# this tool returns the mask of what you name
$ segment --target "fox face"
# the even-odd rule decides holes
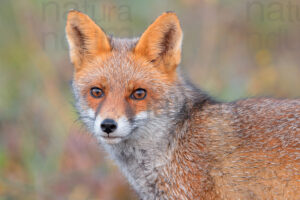
[[[156,138],[163,137],[159,130],[168,126],[168,121],[173,117],[173,113],[178,113],[178,104],[183,98],[180,92],[179,81],[179,77],[176,70],[180,60],[182,33],[178,19],[174,13],[165,13],[158,18],[154,23],[150,25],[140,38],[130,39],[120,39],[107,36],[102,29],[93,22],[89,17],[78,11],[69,11],[66,29],[67,37],[70,49],[70,57],[75,69],[73,81],[73,89],[76,102],[76,106],[83,121],[94,135],[102,142],[109,144],[116,144],[131,138]]]

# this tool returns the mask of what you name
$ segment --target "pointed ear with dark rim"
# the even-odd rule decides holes
[[[175,69],[180,62],[181,58],[181,52],[182,32],[178,18],[175,13],[171,12],[166,12],[157,18],[146,30],[142,35],[139,40],[134,50],[134,54],[145,57],[148,61],[152,62],[161,67],[164,72],[169,72]]]
[[[69,46],[70,56],[71,61],[73,64],[76,70],[79,70],[84,62],[91,57],[107,53],[111,51],[111,47],[108,38],[102,29],[97,25],[86,15],[78,11],[73,10],[68,13],[66,28],[66,34]]]

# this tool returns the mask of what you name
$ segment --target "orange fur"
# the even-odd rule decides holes
[[[74,10],[69,12],[67,22],[66,28],[66,32],[70,47],[70,56],[71,60],[74,65],[76,70],[79,70],[91,56],[98,56],[109,52],[111,49],[108,38],[107,37],[100,27],[95,24],[88,16],[83,14],[80,12]]]
[[[169,73],[174,71],[174,70],[180,62],[181,58],[181,52],[182,32],[179,21],[175,13],[169,12],[163,14],[155,20],[155,22],[149,26],[145,32],[142,35],[139,41],[134,50],[134,52],[136,55],[145,57],[149,62],[154,62],[157,66],[162,72]],[[166,45],[166,39],[167,41],[168,45]]]

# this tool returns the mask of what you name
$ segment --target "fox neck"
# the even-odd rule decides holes
[[[165,133],[166,129],[157,130],[152,131],[159,131],[163,134],[166,134],[166,138],[160,138],[160,142],[148,138],[130,139],[124,141],[116,145],[104,145],[105,148],[109,153],[113,160],[114,160],[128,180],[129,182],[140,196],[150,196],[155,194],[155,183],[157,179],[160,168],[168,163],[171,159],[172,151],[173,151],[171,146],[173,145],[172,137],[170,133]],[[149,199],[154,199],[154,195],[153,198],[146,198]]]

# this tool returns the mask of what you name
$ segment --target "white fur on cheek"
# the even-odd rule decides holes
[[[87,110],[87,113],[88,117],[93,118],[95,117],[95,113],[93,109],[91,109],[91,108]]]
[[[95,113],[93,109],[89,108],[86,110],[82,110],[80,114],[80,116],[82,120],[86,125],[88,129],[90,132],[94,132],[94,125]]]
[[[123,137],[128,135],[131,131],[132,130],[131,126],[126,117],[123,116],[118,119],[117,124],[118,124],[116,132],[112,134],[114,135]]]
[[[137,120],[144,120],[148,118],[148,114],[150,114],[146,111],[141,111],[143,112],[138,113],[135,118]]]
[[[100,115],[98,115],[95,120],[94,125],[94,133],[96,136],[100,136],[102,131],[101,128],[101,123],[103,120]]]

